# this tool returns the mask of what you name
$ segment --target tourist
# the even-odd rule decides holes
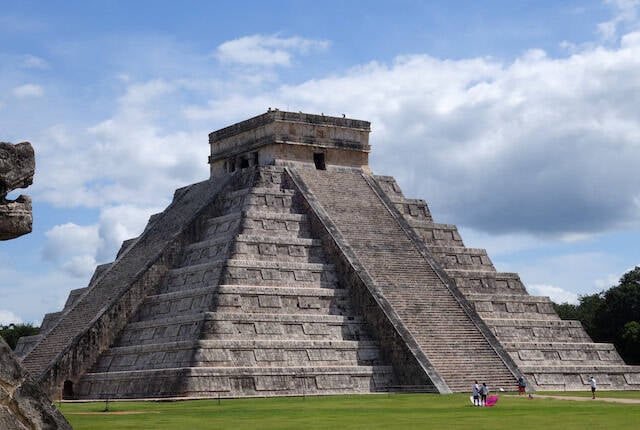
[[[596,389],[597,387],[595,378],[592,376],[590,376],[589,379],[592,395],[592,399],[593,399],[597,398],[595,396]]]
[[[473,397],[473,402],[474,406],[480,406],[480,400],[479,398],[480,388],[477,381],[475,381],[472,391]]]
[[[487,395],[488,395],[489,390],[486,384],[484,382],[480,388],[480,392],[481,402],[482,406],[486,406]]]
[[[526,382],[524,378],[522,377],[521,376],[518,380],[518,389],[519,395],[527,394],[526,393]]]

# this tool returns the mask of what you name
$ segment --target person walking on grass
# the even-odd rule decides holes
[[[480,401],[479,396],[480,392],[480,388],[477,381],[475,381],[472,389],[473,401],[474,406],[480,406]]]
[[[595,396],[597,386],[595,378],[592,376],[590,376],[589,379],[592,395],[592,399],[594,399],[596,398],[596,394]]]

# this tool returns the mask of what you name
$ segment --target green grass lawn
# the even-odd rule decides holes
[[[584,402],[536,398],[532,400],[512,395],[502,395],[497,405],[489,408],[472,407],[468,395],[399,394],[379,395],[220,400],[200,400],[169,402],[110,402],[110,412],[102,413],[106,403],[62,403],[60,409],[76,430],[125,429],[150,429],[154,430],[177,429],[197,430],[204,429],[371,429],[439,429],[490,430],[553,429],[571,430],[616,429],[640,429],[640,405],[618,404],[593,401]],[[640,398],[640,393],[635,392],[634,398]],[[631,394],[624,392],[626,398]]]
[[[636,399],[640,399],[640,391],[605,391],[597,390],[596,397],[607,398]],[[573,391],[561,392],[545,391],[538,393],[541,394],[559,396],[566,396],[591,397],[591,393],[590,389],[586,389],[582,391]]]

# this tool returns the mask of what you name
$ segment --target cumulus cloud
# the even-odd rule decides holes
[[[570,293],[577,297],[578,294],[593,294],[603,290],[602,273],[611,273],[612,269],[619,270],[621,263],[618,257],[600,252],[561,252],[557,250],[553,250],[540,256],[535,253],[524,256],[520,259],[509,259],[505,256],[494,261],[498,270],[507,271],[517,271],[531,294],[542,294],[541,286],[552,286],[562,288],[565,293],[548,289],[547,295],[560,298],[564,294]]]
[[[65,260],[68,255],[73,254],[92,254],[99,244],[98,230],[97,226],[82,226],[72,223],[68,223],[55,226],[45,233],[47,241],[43,249],[43,257],[47,260],[55,262]]]
[[[318,51],[327,49],[330,42],[323,40],[314,40],[297,37],[284,38],[276,36],[262,35],[256,35],[246,36],[225,42],[218,46],[216,53],[218,59],[223,62],[247,65],[270,66],[290,66],[293,54],[306,54],[312,51]]]
[[[134,82],[127,84],[125,91],[118,100],[117,108],[113,115],[81,131],[69,131],[66,127],[58,126],[46,130],[41,139],[45,141],[38,160],[39,178],[32,188],[32,195],[59,206],[105,207],[126,204],[133,204],[138,207],[162,206],[168,202],[174,189],[208,177],[207,158],[207,129],[198,129],[187,132],[183,131],[184,124],[178,121],[179,107],[173,105],[179,97],[190,91],[189,85],[183,82],[168,82],[161,79],[142,83]]]
[[[97,251],[97,261],[104,262],[112,260],[123,241],[136,237],[142,232],[148,221],[149,215],[152,213],[161,211],[161,208],[137,207],[130,205],[123,205],[106,208],[101,212],[99,226],[99,234],[102,240]]]
[[[636,0],[605,0],[605,3],[614,9],[614,15],[610,20],[598,24],[598,31],[601,37],[606,41],[611,42],[617,40],[620,29],[626,25],[627,26],[637,27],[638,19],[638,9],[640,6],[640,1]]]
[[[45,273],[36,272],[32,270],[28,272],[28,276],[10,264],[0,265],[0,279],[6,280],[10,279],[11,283],[5,286],[0,286],[0,301],[6,309],[10,307],[10,314],[6,314],[6,322],[30,322],[38,326],[45,312],[53,312],[62,309],[71,289],[86,287],[88,279],[79,279],[62,270],[56,270]]]
[[[372,166],[377,173],[395,175],[409,197],[427,198],[437,219],[461,225],[478,233],[527,236],[546,235],[568,241],[582,240],[602,231],[639,226],[640,176],[635,173],[640,160],[640,73],[640,33],[624,34],[618,47],[586,47],[566,57],[554,58],[539,50],[529,50],[509,63],[486,58],[447,60],[419,54],[400,56],[390,63],[371,62],[332,76],[310,80],[296,85],[266,85],[247,89],[240,85],[204,85],[193,79],[128,81],[113,114],[87,128],[83,136],[60,127],[49,129],[39,166],[40,181],[34,185],[39,197],[62,206],[82,205],[100,207],[124,204],[140,207],[164,206],[175,188],[207,177],[207,132],[259,113],[268,106],[354,117],[372,121]],[[306,45],[297,38],[246,36],[248,45],[295,48]],[[210,99],[194,104],[197,94],[205,91]],[[280,42],[263,45],[271,38]]]
[[[572,292],[564,290],[558,287],[550,285],[535,284],[527,287],[530,294],[541,296],[547,296],[556,303],[565,303],[578,304],[578,295]]]
[[[74,277],[83,278],[90,275],[95,267],[96,263],[95,257],[96,253],[96,249],[100,246],[101,241],[98,232],[98,227],[93,225],[89,226],[82,226],[71,223],[55,226],[45,233],[46,241],[42,251],[43,258],[55,264],[62,270]]]
[[[150,214],[162,209],[155,207],[138,207],[130,205],[104,207],[101,211],[98,224],[94,225],[82,226],[71,223],[55,226],[45,233],[47,240],[42,251],[43,258],[57,265],[59,269],[76,278],[87,278],[91,276],[97,264],[112,261],[123,241],[138,236],[146,225]]]
[[[20,324],[24,321],[17,315],[13,312],[8,310],[0,309],[0,325],[8,325],[12,323],[16,324]]]
[[[585,48],[567,57],[553,59],[540,50],[528,51],[510,63],[484,58],[445,60],[425,55],[400,56],[391,64],[374,62],[351,69],[343,74],[280,87],[267,93],[233,95],[210,100],[207,106],[194,107],[190,112],[219,118],[223,112],[236,112],[238,120],[248,106],[261,106],[268,97],[272,106],[294,106],[293,110],[342,114],[372,121],[372,162],[375,172],[396,175],[408,194],[429,199],[437,217],[492,234],[523,233],[555,235],[569,240],[603,230],[637,226],[639,221],[638,202],[640,178],[635,172],[640,159],[640,111],[636,108],[640,102],[640,38],[637,32],[623,36],[619,46]]]
[[[25,84],[20,86],[16,87],[12,90],[13,95],[17,98],[26,98],[39,97],[44,94],[44,89],[40,85],[32,84]]]

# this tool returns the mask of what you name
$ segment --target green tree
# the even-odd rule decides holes
[[[625,324],[621,338],[622,338],[622,343],[620,348],[622,356],[630,357],[629,362],[634,360],[637,364],[637,358],[640,357],[640,323],[637,321],[630,321]]]
[[[622,357],[629,364],[640,364],[640,265],[622,276],[618,285],[599,293],[579,297],[579,304],[575,306],[566,303],[553,305],[561,319],[576,319],[580,321],[591,338],[597,342],[609,342],[614,343]]]
[[[31,324],[10,324],[2,327],[0,324],[0,337],[4,338],[7,343],[11,349],[14,349],[16,345],[19,338],[23,336],[29,336],[38,334],[39,330],[39,327],[35,327]]]
[[[579,320],[578,314],[577,305],[572,304],[565,302],[560,304],[554,303],[553,304],[554,309],[561,319],[566,320]]]

